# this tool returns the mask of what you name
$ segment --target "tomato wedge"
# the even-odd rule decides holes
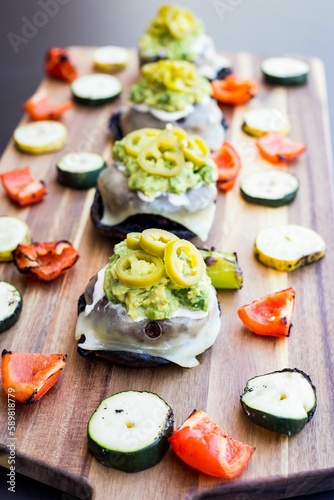
[[[231,479],[242,473],[246,467],[254,452],[255,448],[236,440],[229,436],[204,412],[200,410],[195,410],[172,435],[168,438],[173,450],[179,458],[192,467],[202,472],[211,476]]]
[[[24,274],[27,274],[33,278],[43,281],[49,281],[54,279],[74,265],[79,258],[79,254],[69,242],[64,240],[49,242],[36,242],[29,245],[19,244],[13,253],[14,263],[19,271]]]
[[[65,365],[67,359],[67,355],[61,354],[49,354],[14,352],[3,350],[2,355],[2,364],[1,368],[2,376],[2,384],[6,393],[11,396],[11,399],[26,404],[32,403],[42,398],[45,394],[58,380]]]
[[[237,312],[240,319],[247,328],[253,332],[259,335],[281,337],[289,336],[292,325],[292,316],[294,308],[296,291],[291,287],[265,296],[239,308]]]
[[[226,191],[232,189],[235,183],[238,174],[242,166],[241,159],[238,153],[231,143],[225,141],[220,149],[215,153],[211,157],[217,165],[218,173],[218,177],[217,186],[219,190]]]
[[[45,70],[47,74],[53,77],[67,82],[71,82],[77,78],[78,74],[77,70],[74,65],[70,57],[69,53],[65,48],[54,47],[49,49],[46,55],[46,61]]]
[[[253,79],[247,79],[239,77],[234,74],[226,75],[226,78],[222,80],[214,80],[211,84],[213,96],[219,102],[232,105],[243,104],[247,102],[257,94],[258,90],[258,83]]]
[[[2,184],[8,196],[12,201],[20,206],[24,206],[36,203],[42,200],[47,193],[47,191],[44,182],[36,180],[32,177],[29,166],[24,168],[16,169],[0,174]]]
[[[256,145],[261,155],[265,159],[274,164],[277,164],[292,161],[305,152],[306,148],[304,144],[295,142],[288,138],[283,136],[279,133],[270,132],[264,135],[256,141]]]
[[[73,103],[71,100],[67,100],[62,103],[58,104],[52,103],[49,99],[46,92],[43,89],[35,94],[25,102],[23,106],[25,110],[29,115],[32,120],[55,120],[60,118],[62,114],[73,107]]]

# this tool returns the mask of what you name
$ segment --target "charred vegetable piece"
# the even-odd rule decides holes
[[[3,350],[2,355],[2,365],[1,369],[2,377],[2,384],[7,394],[17,401],[26,404],[32,403],[42,398],[47,391],[56,383],[65,365],[67,359],[67,355],[61,354],[48,354],[32,353],[14,352]]]
[[[241,289],[243,282],[243,273],[238,263],[237,254],[212,250],[198,249],[206,265],[206,270],[208,275],[211,279],[213,286],[217,289]]]
[[[256,145],[260,153],[265,159],[274,164],[278,164],[292,161],[302,154],[306,149],[304,144],[295,142],[288,138],[281,135],[280,133],[272,132],[273,133],[268,133],[259,138],[256,142]]]
[[[169,446],[168,439],[173,430],[174,420],[173,412],[169,405],[155,393],[130,390],[123,392],[117,393],[103,400],[92,415],[88,423],[88,444],[90,452],[104,465],[128,472],[137,472],[152,467],[162,460]]]
[[[24,108],[32,120],[55,120],[60,118],[63,114],[65,112],[72,108],[73,104],[71,100],[67,100],[63,102],[58,104],[51,102],[45,90],[41,90],[35,94],[24,103]]]
[[[324,240],[319,234],[312,230],[303,226],[292,224],[271,226],[260,231],[257,236],[255,241],[254,250],[256,257],[265,265],[281,271],[292,271],[307,264],[310,264],[324,257],[326,250],[326,245]]]
[[[0,175],[2,184],[9,198],[15,203],[20,206],[24,206],[36,203],[42,200],[47,193],[44,181],[35,180],[32,176],[29,166],[5,172]]]
[[[248,380],[243,393],[240,398],[242,407],[248,418],[255,424],[271,431],[283,434],[292,435],[300,432],[313,416],[317,405],[316,389],[313,384],[309,376],[297,368],[293,369],[286,368],[282,370],[254,377]]]
[[[61,274],[73,266],[79,258],[79,253],[74,248],[71,243],[64,240],[49,242],[35,242],[29,245],[19,244],[14,252],[14,262],[17,268],[21,273],[26,274],[38,280],[45,281],[50,281],[56,278]]]
[[[200,410],[195,410],[172,435],[168,440],[177,456],[187,464],[203,473],[216,477],[231,479],[241,474],[246,467],[254,452],[255,448],[236,440],[229,436],[204,412]]]
[[[23,303],[21,294],[17,288],[13,285],[4,281],[0,281],[0,333],[4,332],[10,328],[15,324],[19,317],[22,309],[22,303]]]
[[[292,316],[295,304],[295,298],[296,290],[291,287],[284,290],[276,292],[255,300],[250,304],[242,306],[238,310],[238,316],[246,327],[253,332],[259,335],[280,337],[289,336],[292,325]]]
[[[238,153],[231,143],[225,141],[219,151],[215,153],[211,156],[217,166],[218,170],[218,178],[217,185],[218,189],[223,191],[227,191],[233,188],[239,172],[242,166],[240,157]]]
[[[47,74],[57,79],[62,80],[67,82],[71,82],[77,78],[78,74],[77,70],[74,65],[72,61],[69,53],[66,49],[62,48],[56,47],[49,49],[46,55],[46,61],[45,70]]]
[[[258,91],[258,83],[253,79],[247,79],[239,77],[234,74],[226,75],[226,78],[222,80],[214,80],[211,84],[213,92],[213,97],[218,101],[225,104],[236,105],[246,103],[256,95]]]

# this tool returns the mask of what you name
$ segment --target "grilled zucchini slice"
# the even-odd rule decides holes
[[[4,332],[10,328],[15,324],[18,319],[22,309],[22,297],[18,289],[13,285],[9,283],[4,281],[0,281],[0,333]]]
[[[67,138],[67,129],[63,124],[55,121],[47,120],[41,120],[43,121],[32,122],[18,127],[14,132],[13,138],[17,148],[26,153],[35,154],[42,154],[56,151],[60,149],[65,145]]]
[[[96,106],[105,104],[111,102],[119,96],[122,90],[122,84],[116,77],[105,74],[90,74],[78,78],[72,82],[71,87],[73,98],[78,103],[91,106]]]
[[[261,67],[264,79],[267,83],[286,86],[306,84],[309,72],[309,66],[306,62],[290,57],[274,57],[266,59],[262,62]]]
[[[93,414],[88,423],[88,445],[90,451],[102,464],[128,472],[137,472],[151,467],[160,462],[169,447],[168,438],[173,433],[174,423],[173,409],[161,398],[152,392],[130,390],[123,392],[117,393],[103,400]]]
[[[252,109],[245,113],[242,127],[243,131],[252,136],[259,137],[270,132],[278,132],[285,136],[290,132],[291,126],[287,115],[274,108],[261,108],[257,109]]]
[[[8,262],[13,260],[13,253],[19,244],[29,244],[31,241],[31,236],[29,228],[27,224],[22,220],[16,217],[8,216],[0,216],[0,262]]]
[[[292,369],[286,368],[280,371],[277,371],[263,375],[257,376],[248,380],[243,393],[240,397],[242,407],[247,417],[255,424],[271,431],[283,434],[292,435],[301,431],[314,415],[317,405],[316,389],[309,376],[302,371],[296,368]]]
[[[266,169],[249,174],[242,179],[240,183],[240,192],[242,196],[247,202],[266,206],[274,208],[283,206],[292,202],[296,197],[299,186],[299,182],[296,176],[284,170]]]
[[[292,271],[300,267],[317,261],[325,256],[326,248],[326,244],[322,237],[316,232],[304,226],[293,224],[283,224],[281,225],[271,226],[260,231],[256,238],[254,246],[254,252],[259,261],[265,265],[281,271]]]
[[[76,189],[87,189],[96,186],[97,180],[100,173],[106,166],[105,160],[100,154],[88,152],[80,152],[76,153],[69,153],[60,158],[56,166],[57,170],[57,179],[60,184]]]

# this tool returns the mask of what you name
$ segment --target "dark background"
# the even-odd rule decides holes
[[[160,5],[168,1],[150,0],[0,0],[0,144],[0,152],[2,153],[22,115],[22,103],[33,94],[43,75],[43,63],[45,51],[52,46],[89,45],[93,46],[108,45],[136,46],[138,38]],[[292,55],[319,56],[325,64],[329,103],[330,121],[334,124],[334,2],[330,0],[178,0],[184,5],[192,9],[205,22],[207,33],[214,38],[218,50],[222,52],[249,52],[265,55]],[[0,467],[0,498],[4,500],[8,498],[48,500],[71,500],[69,496],[17,475],[15,494],[7,492],[6,470]],[[334,491],[302,498],[325,500],[334,499]],[[52,15],[42,16],[38,15],[49,2],[54,5]],[[329,439],[333,439],[329,428]],[[332,131],[331,136],[333,143],[334,135]]]

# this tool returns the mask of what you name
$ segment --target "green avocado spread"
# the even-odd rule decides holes
[[[168,59],[192,61],[196,60],[197,56],[195,45],[198,38],[204,31],[204,26],[202,22],[192,14],[189,10],[175,4],[170,4],[161,6],[139,41],[140,56],[143,58],[166,57]]]
[[[142,317],[146,317],[153,320],[159,320],[171,318],[178,308],[185,308],[194,311],[208,311],[211,286],[211,281],[206,272],[198,283],[188,288],[181,288],[174,284],[165,272],[161,280],[156,284],[148,288],[131,288],[121,283],[117,278],[116,267],[117,260],[122,256],[132,251],[127,246],[126,241],[123,241],[114,246],[114,253],[109,262],[106,268],[104,278],[104,292],[108,300],[113,303],[120,304],[126,309],[128,315],[134,320]]]
[[[208,156],[203,165],[197,166],[191,161],[184,161],[184,165],[180,173],[172,177],[166,177],[145,172],[141,167],[138,161],[138,157],[127,154],[125,147],[126,137],[121,140],[114,143],[112,154],[114,160],[125,167],[124,173],[128,178],[128,186],[130,190],[141,192],[150,199],[154,199],[157,193],[171,193],[179,195],[185,193],[188,189],[196,187],[203,183],[208,184],[214,184],[217,180],[217,167],[213,160]]]
[[[147,64],[142,67],[142,72],[141,77],[138,82],[131,87],[129,98],[133,103],[145,105],[168,112],[172,112],[184,110],[187,106],[199,104],[207,97],[211,96],[212,92],[210,82],[205,78],[197,74],[197,69],[192,63],[183,61],[176,61],[162,60],[157,62]]]

